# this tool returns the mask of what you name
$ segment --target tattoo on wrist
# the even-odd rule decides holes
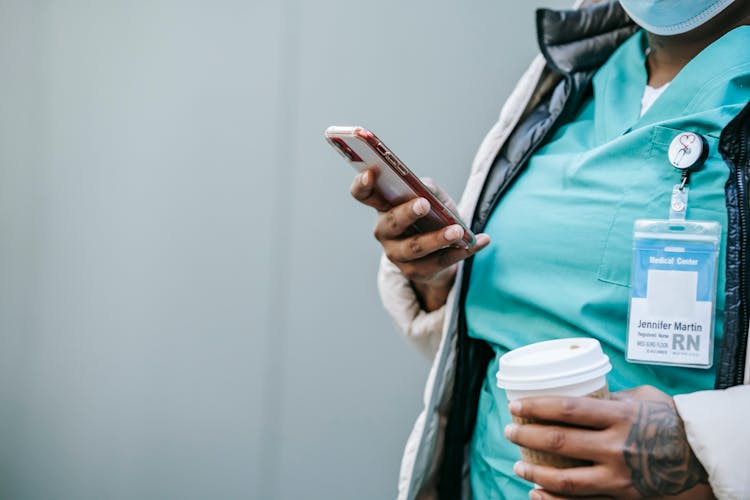
[[[644,496],[673,495],[685,491],[700,483],[707,483],[707,473],[695,456],[687,441],[683,425],[673,406],[664,402],[641,401],[637,419],[631,429],[625,444],[625,460],[632,473],[633,486]]]

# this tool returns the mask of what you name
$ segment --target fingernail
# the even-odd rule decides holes
[[[419,198],[413,203],[412,207],[414,214],[418,216],[422,216],[426,214],[429,210],[430,206],[428,201],[423,198]]]
[[[479,247],[480,246],[484,245],[489,242],[490,238],[487,234],[481,233],[483,234],[476,235],[476,243]]]
[[[369,173],[366,171],[360,174],[360,178],[359,180],[361,185],[366,186],[369,184]]]
[[[517,476],[522,477],[524,476],[526,472],[526,468],[525,464],[521,461],[519,461],[514,464],[513,469],[514,472]]]
[[[504,434],[506,438],[511,439],[513,435],[514,435],[518,428],[517,424],[512,423],[505,426],[504,430]]]
[[[457,225],[453,225],[446,230],[444,234],[445,239],[449,241],[453,241],[458,239],[463,236],[463,229]]]
[[[529,499],[532,500],[542,500],[542,498],[541,494],[534,490],[531,490],[529,493]]]
[[[517,415],[521,412],[522,406],[522,404],[518,401],[513,401],[509,403],[508,408],[511,413]]]

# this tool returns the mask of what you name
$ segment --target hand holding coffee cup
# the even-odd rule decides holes
[[[511,351],[500,357],[497,378],[497,386],[505,390],[509,402],[526,397],[539,396],[549,396],[590,397],[598,399],[608,399],[609,395],[606,374],[612,369],[608,356],[604,354],[598,341],[591,338],[567,338],[531,344]],[[563,468],[584,465],[588,462],[521,447],[521,454],[525,462]],[[513,415],[513,421],[518,424],[532,423]]]

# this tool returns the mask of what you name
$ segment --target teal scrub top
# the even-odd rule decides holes
[[[671,140],[682,131],[698,132],[707,139],[710,153],[702,169],[690,176],[688,219],[718,221],[723,228],[713,353],[717,352],[723,327],[726,214],[724,188],[729,172],[717,149],[721,130],[750,100],[750,61],[746,55],[750,42],[750,27],[738,27],[705,49],[684,68],[641,118],[640,103],[647,80],[644,51],[647,45],[644,32],[638,32],[618,49],[593,78],[593,97],[586,101],[575,120],[559,129],[548,143],[533,155],[528,166],[495,209],[485,228],[493,243],[475,257],[465,305],[469,336],[487,341],[495,350],[495,358],[489,363],[479,402],[477,420],[470,451],[471,481],[475,499],[525,498],[532,486],[513,475],[511,466],[521,458],[517,447],[503,438],[503,429],[510,421],[504,392],[496,387],[497,358],[508,351],[533,342],[576,336],[596,337],[614,366],[608,377],[611,390],[620,390],[650,383],[671,395],[712,388],[716,370],[626,363],[626,334],[633,224],[637,218],[668,218],[671,190],[681,176],[668,162],[667,151]]]

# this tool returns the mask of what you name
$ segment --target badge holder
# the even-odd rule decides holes
[[[670,163],[682,172],[681,182],[674,186],[670,201],[669,219],[661,220],[644,219],[635,221],[631,283],[631,292],[627,338],[627,358],[629,362],[704,368],[711,368],[713,360],[713,334],[715,314],[717,271],[722,228],[718,222],[687,220],[689,174],[701,167],[708,149],[702,136],[691,133],[682,133],[673,140],[669,150]]]

